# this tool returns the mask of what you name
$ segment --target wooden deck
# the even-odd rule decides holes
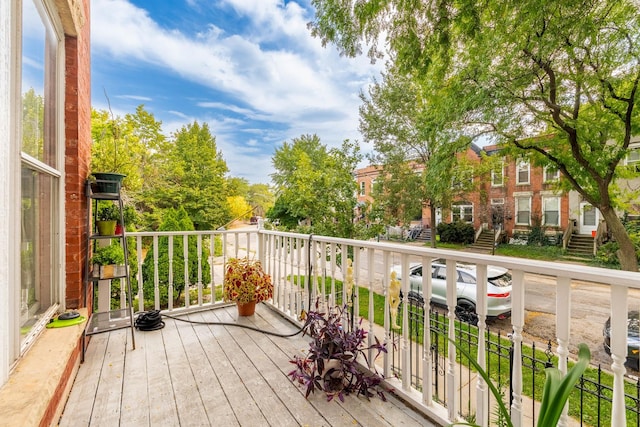
[[[317,394],[305,399],[303,391],[291,382],[287,374],[294,366],[288,362],[294,354],[299,354],[308,348],[308,342],[299,335],[293,338],[276,337],[241,328],[215,325],[197,325],[164,318],[166,325],[163,330],[136,333],[136,349],[131,351],[130,330],[125,329],[92,336],[84,364],[80,368],[59,426],[238,426],[401,426],[434,425],[387,392],[387,403],[377,398],[369,400],[351,395],[343,403],[338,401],[327,402],[323,395]],[[292,325],[267,307],[259,305],[255,316],[240,319],[239,322],[283,333],[296,331]],[[232,306],[194,313],[182,317],[197,321],[216,322],[237,322],[236,307]]]

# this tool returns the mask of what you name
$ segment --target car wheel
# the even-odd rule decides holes
[[[470,301],[461,299],[462,300],[458,300],[455,310],[455,315],[459,320],[473,325],[477,325],[478,321],[478,317],[476,313],[476,309],[475,304]]]

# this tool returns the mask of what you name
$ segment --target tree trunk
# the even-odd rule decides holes
[[[436,237],[437,233],[436,226],[436,207],[432,205],[430,205],[430,216],[431,238],[431,246],[432,248],[436,248]]]
[[[611,207],[604,208],[599,208],[611,232],[612,236],[619,245],[619,250],[617,254],[622,270],[631,271],[638,271],[638,263],[634,245],[619,217]]]

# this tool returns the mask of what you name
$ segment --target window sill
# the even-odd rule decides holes
[[[0,390],[0,412],[2,416],[2,422],[8,425],[56,425],[64,407],[79,366],[82,333],[87,323],[61,328],[45,329],[32,346],[16,365],[7,382]],[[78,310],[82,316],[87,317],[86,309]]]

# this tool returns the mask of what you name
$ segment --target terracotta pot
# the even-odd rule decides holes
[[[251,301],[245,304],[237,303],[238,311],[239,316],[250,316],[254,314],[255,313],[256,301]]]

